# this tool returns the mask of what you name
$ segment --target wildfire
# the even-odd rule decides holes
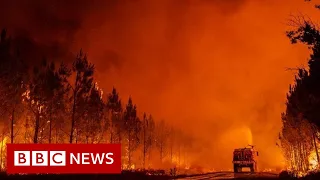
[[[4,138],[1,142],[0,147],[1,151],[0,153],[1,153],[0,157],[1,155],[0,159],[1,157],[0,162],[1,162],[0,166],[1,170],[5,169],[5,160],[4,162],[5,158],[5,156],[6,144],[8,139],[9,138],[5,137]]]
[[[22,95],[22,97],[26,98],[28,101],[31,97],[30,96],[30,91],[28,88]]]
[[[98,92],[99,90],[100,96],[101,100],[103,97],[103,90],[99,87],[98,82],[95,82],[95,88]]]
[[[272,172],[273,170],[269,168],[268,169],[264,169],[263,172]]]
[[[135,164],[128,165],[127,163],[123,163],[123,167],[121,167],[125,170],[135,170],[136,169]]]
[[[318,163],[317,158],[316,151],[312,151],[314,152],[311,152],[308,158],[309,164],[309,168],[312,170],[314,170],[318,168]]]
[[[30,91],[28,88],[23,94],[22,92],[22,97],[26,99],[22,99],[22,101],[30,100],[31,99],[30,95]],[[39,112],[42,112],[44,108],[44,107],[45,106],[41,105],[38,104],[40,103],[37,101],[31,100],[31,104],[33,105],[39,105],[39,106],[37,108]]]

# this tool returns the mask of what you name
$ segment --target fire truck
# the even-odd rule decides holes
[[[250,168],[250,172],[257,172],[257,157],[259,156],[258,151],[256,151],[252,145],[248,145],[247,147],[243,148],[234,149],[233,154],[233,163],[234,171],[235,173],[242,172],[242,168],[246,167]]]

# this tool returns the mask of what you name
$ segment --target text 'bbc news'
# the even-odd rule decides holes
[[[71,158],[67,159],[66,152],[67,151],[14,151],[14,166],[66,166],[66,164],[76,164],[80,165],[91,164],[113,164],[114,160],[113,157],[113,153],[70,153],[69,156]]]
[[[74,173],[78,174],[103,173],[111,173],[113,174],[121,172],[121,146],[118,144],[9,144],[7,148],[7,172],[11,174],[16,173]]]

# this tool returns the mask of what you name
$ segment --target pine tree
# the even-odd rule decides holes
[[[99,89],[96,84],[95,84],[91,90],[90,95],[87,102],[87,106],[85,115],[85,119],[83,128],[85,129],[86,139],[86,143],[89,143],[90,141],[89,139],[91,138],[91,143],[98,142],[98,137],[102,132],[103,128],[102,126],[102,122],[104,114],[104,107],[105,105],[102,99],[102,95],[100,90]]]
[[[17,122],[16,121],[16,117],[17,111],[22,109],[22,95],[26,90],[26,83],[28,80],[28,68],[19,53],[12,45],[11,38],[8,39],[7,32],[4,28],[1,33],[0,44],[0,111],[4,112],[4,114],[9,114],[10,118],[10,131],[11,143],[13,143],[15,135],[14,130],[14,126]]]
[[[34,143],[42,142],[45,136],[44,131],[48,128],[48,142],[51,143],[52,137],[53,120],[57,119],[56,114],[60,113],[65,107],[63,102],[65,95],[68,92],[63,83],[63,74],[59,74],[59,70],[56,70],[54,63],[49,63],[44,59],[39,67],[35,67],[31,78],[28,84],[28,90],[24,97],[24,101],[28,103],[29,110],[33,113],[35,118],[34,137]]]
[[[80,119],[85,112],[84,104],[85,104],[87,96],[88,96],[93,84],[94,65],[88,62],[87,57],[87,56],[83,54],[82,49],[80,52],[73,63],[72,72],[76,73],[75,74],[75,80],[73,84],[73,87],[69,82],[71,89],[72,97],[71,125],[69,143],[73,143],[75,130],[78,124],[76,124]],[[76,139],[79,135],[79,129],[77,129],[76,134]]]
[[[146,160],[147,156],[149,159],[150,155],[150,151],[154,141],[154,131],[155,125],[153,119],[151,115],[147,116],[145,112],[143,115],[143,118],[141,126],[141,137],[143,145],[142,149],[143,155],[143,168],[147,167],[146,166]]]
[[[128,166],[131,167],[132,163],[132,154],[136,149],[140,143],[139,135],[141,123],[138,117],[137,116],[137,112],[136,105],[133,104],[131,97],[130,97],[126,106],[124,114],[124,124],[126,135],[127,142],[128,156]]]
[[[293,22],[299,26],[297,29],[287,32],[287,35],[293,44],[298,43],[306,44],[312,51],[308,64],[308,70],[299,68],[298,74],[295,79],[295,84],[289,88],[289,92],[287,96],[287,104],[286,112],[282,114],[283,126],[281,140],[282,147],[285,148],[287,159],[294,160],[291,164],[300,170],[304,168],[300,166],[307,159],[306,155],[300,155],[306,153],[307,155],[312,148],[313,148],[317,154],[317,159],[319,163],[318,147],[316,142],[320,139],[317,134],[318,134],[320,126],[320,109],[319,111],[320,103],[320,32],[313,23],[302,18],[303,21]],[[296,167],[298,163],[300,167]],[[292,158],[294,157],[300,157],[298,158]]]
[[[123,119],[121,118],[122,108],[121,101],[118,93],[116,89],[116,88],[113,87],[112,92],[108,95],[107,100],[106,106],[107,106],[109,117],[109,121],[110,143],[112,143],[116,142],[121,143],[121,130],[123,129],[124,125]]]
[[[169,128],[165,122],[166,121],[162,120],[156,125],[156,143],[155,143],[157,148],[159,152],[161,164],[163,161],[163,160],[167,154],[168,137],[169,133]]]

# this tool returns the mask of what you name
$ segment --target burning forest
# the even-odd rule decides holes
[[[280,145],[283,150],[284,155],[287,161],[286,164],[288,169],[295,172],[298,176],[302,176],[311,171],[318,171],[320,159],[319,158],[319,146],[320,134],[319,130],[320,124],[319,117],[320,113],[319,108],[320,107],[319,100],[319,78],[320,68],[319,70],[320,56],[319,51],[320,33],[316,24],[309,19],[302,17],[295,17],[291,22],[295,30],[287,31],[287,35],[293,44],[300,43],[305,44],[311,51],[311,55],[310,55],[307,68],[301,67],[296,69],[297,71],[294,83],[289,86],[289,91],[287,94],[286,110],[282,115],[282,121],[283,125],[281,133],[279,135]],[[318,5],[314,6],[319,9]]]
[[[320,92],[320,36],[319,27],[315,21],[320,10],[314,1],[308,2],[301,0],[268,2],[249,0],[219,1],[193,1],[149,0],[125,1],[47,1],[34,0],[29,3],[13,0],[4,2],[0,9],[0,28],[5,28],[1,31],[0,44],[0,169],[6,171],[6,144],[23,143],[46,144],[81,144],[118,143],[122,144],[122,170],[163,169],[168,170],[177,169],[181,173],[195,173],[232,170],[232,155],[234,149],[253,144],[259,153],[258,171],[266,172],[292,171],[300,176],[319,170],[320,142]],[[301,10],[301,15],[289,15]]]
[[[168,168],[175,167],[184,169],[189,167],[190,160],[187,154],[192,146],[192,137],[182,131],[173,127],[164,121],[158,121],[150,114],[145,113],[141,116],[131,97],[127,100],[122,100],[115,86],[110,93],[105,93],[95,81],[93,77],[95,69],[93,64],[89,62],[86,56],[81,50],[70,67],[65,63],[58,64],[44,59],[40,64],[31,67],[26,64],[12,45],[6,31],[2,29],[0,48],[1,70],[1,128],[1,155],[0,162],[2,170],[5,170],[6,152],[6,143],[94,143],[121,143],[123,147],[123,169],[152,168]]]

